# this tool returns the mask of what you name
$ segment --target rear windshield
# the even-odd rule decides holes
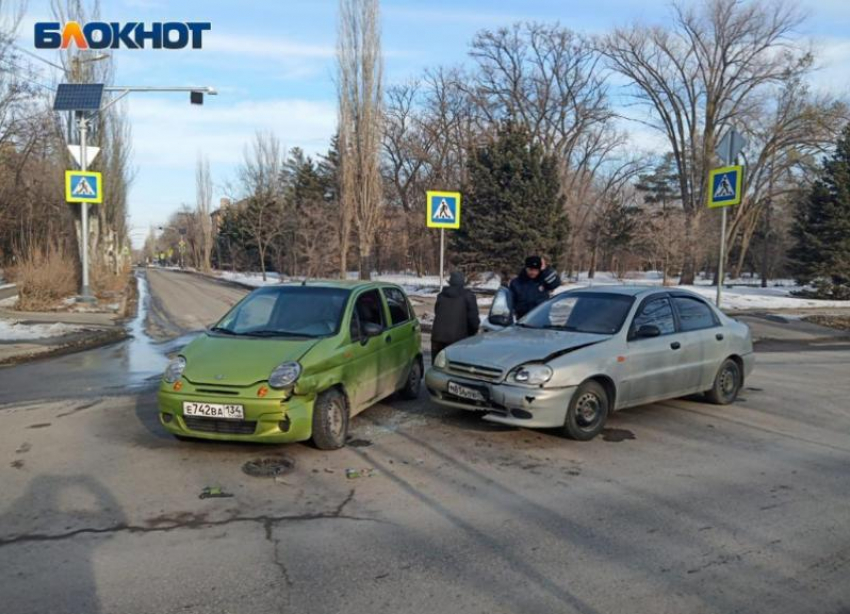
[[[251,293],[222,318],[210,331],[217,334],[262,337],[319,337],[332,335],[338,332],[350,291],[345,289],[299,286],[277,286],[259,289]]]
[[[634,297],[625,295],[594,292],[570,292],[561,294],[539,306],[520,320],[519,325],[526,327],[600,334],[615,334],[620,330],[634,301]]]

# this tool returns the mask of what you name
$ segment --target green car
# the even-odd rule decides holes
[[[189,344],[166,368],[158,394],[160,421],[165,428],[178,437],[277,443],[312,440],[319,449],[336,449],[344,446],[351,417],[398,391],[406,398],[417,398],[423,371],[420,327],[411,304],[400,287],[382,282],[310,282],[263,287],[249,294],[214,325]]]

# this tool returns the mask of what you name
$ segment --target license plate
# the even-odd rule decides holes
[[[448,382],[448,392],[452,395],[464,399],[481,402],[485,402],[486,398],[482,392],[476,389],[463,386],[454,382]]]
[[[242,405],[234,404],[219,404],[195,402],[183,402],[183,415],[222,419],[244,419],[244,410]]]

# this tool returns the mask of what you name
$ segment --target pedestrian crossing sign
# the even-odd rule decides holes
[[[99,172],[69,171],[65,173],[66,201],[70,203],[102,203],[103,198],[102,189],[102,174]]]
[[[431,228],[439,228],[458,229],[460,225],[461,201],[461,194],[457,192],[428,191],[426,195],[427,207],[427,226]]]
[[[739,165],[719,168],[711,170],[709,176],[709,181],[708,208],[716,208],[740,204],[742,197],[743,167]]]

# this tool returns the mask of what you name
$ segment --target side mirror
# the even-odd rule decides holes
[[[495,294],[488,316],[488,322],[495,330],[513,325],[514,321],[512,312],[510,291],[506,287],[501,287]]]
[[[371,322],[368,322],[362,325],[363,332],[366,338],[370,338],[378,336],[382,333],[384,329],[382,325]]]
[[[658,326],[649,324],[650,325],[643,325],[639,327],[635,334],[636,338],[650,338],[657,337],[661,335],[661,331]]]

